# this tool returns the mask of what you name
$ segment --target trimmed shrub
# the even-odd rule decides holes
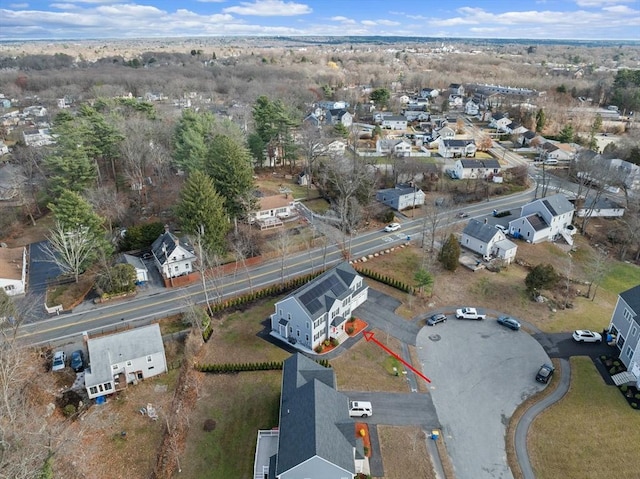
[[[620,385],[620,390],[623,392],[627,392],[628,388],[628,386],[626,385],[622,385],[621,387]]]
[[[63,413],[65,417],[69,417],[75,414],[76,412],[76,406],[73,404],[67,404],[63,409]]]

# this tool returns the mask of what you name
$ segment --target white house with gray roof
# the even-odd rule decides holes
[[[499,258],[507,263],[511,263],[515,258],[517,251],[517,245],[508,239],[503,232],[492,225],[484,223],[475,219],[471,219],[463,230],[460,240],[462,246],[482,255],[484,259]]]
[[[501,168],[499,162],[494,159],[485,159],[481,160],[471,159],[459,159],[454,162],[453,173],[457,179],[485,179],[501,173]]]
[[[509,233],[516,238],[519,238],[531,243],[556,240],[560,235],[570,244],[574,244],[571,236],[577,232],[572,223],[574,212],[574,206],[562,193],[535,200],[523,206],[520,217],[509,222]]]
[[[193,264],[196,260],[196,256],[193,247],[186,238],[180,239],[167,230],[152,243],[151,250],[156,266],[165,279],[169,279],[189,274],[194,271]]]
[[[90,399],[111,394],[126,388],[128,384],[132,383],[161,374],[167,371],[165,352],[159,325],[157,323],[110,335],[89,339],[87,343],[90,367],[85,370],[85,387]]]
[[[421,189],[407,185],[398,185],[394,188],[391,188],[379,190],[376,194],[376,199],[386,205],[398,211],[401,211],[408,208],[414,208],[425,203],[425,194]]]
[[[348,397],[336,390],[336,378],[333,370],[322,366],[298,352],[284,361],[278,430],[259,431],[254,464],[254,477],[274,479],[352,479],[358,472],[369,473],[368,462],[364,454],[364,446],[361,439],[356,439],[355,423],[348,415]]]
[[[438,153],[444,158],[448,158],[471,157],[475,156],[477,149],[474,139],[440,139],[438,146]]]
[[[357,307],[366,301],[368,294],[368,287],[362,278],[349,263],[343,262],[316,278],[275,304],[275,311],[271,316],[271,334],[280,339],[291,343],[311,352],[326,340],[333,338],[340,340],[346,339],[345,325]]]
[[[619,359],[626,366],[628,374],[620,383],[635,381],[638,388],[640,388],[640,284],[619,294],[618,300],[614,309],[609,327],[609,331],[615,339],[617,348],[620,350]]]

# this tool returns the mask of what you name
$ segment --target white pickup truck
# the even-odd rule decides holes
[[[457,310],[455,315],[457,319],[481,320],[486,319],[486,314],[481,314],[474,308],[469,307],[465,307]]]

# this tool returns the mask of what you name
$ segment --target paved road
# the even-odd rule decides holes
[[[550,406],[562,399],[568,390],[570,385],[571,373],[570,362],[566,359],[561,359],[561,374],[556,378],[561,382],[554,392],[529,408],[522,417],[517,425],[515,435],[515,447],[516,453],[521,470],[525,479],[537,479],[530,462],[527,447],[527,436],[530,426],[537,415]]]
[[[141,325],[184,310],[189,302],[203,305],[205,298],[201,284],[195,284],[187,287],[171,289],[149,289],[140,293],[136,298],[118,303],[99,305],[85,302],[69,314],[65,314],[49,319],[31,318],[31,323],[23,325],[18,336],[31,344],[37,344],[69,339],[85,332],[108,331],[116,325],[127,323]],[[337,264],[344,259],[343,245],[332,243],[325,249],[321,247],[286,257],[283,269],[280,259],[267,262],[245,271],[241,269],[234,274],[208,281],[207,288],[210,297],[230,297],[280,282],[283,278],[291,278]],[[408,234],[416,242],[423,229],[423,219],[404,221],[401,232],[388,233],[373,231],[354,236],[351,242],[352,257],[358,258],[405,242]],[[493,209],[513,208],[531,200],[533,192],[529,191],[463,208],[472,216],[490,214]],[[456,211],[447,210],[440,213],[443,226],[460,221]]]

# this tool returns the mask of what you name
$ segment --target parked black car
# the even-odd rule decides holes
[[[71,357],[71,361],[70,365],[75,372],[79,372],[83,371],[85,366],[84,359],[84,355],[82,350],[77,350],[72,353]]]
[[[548,383],[552,376],[555,370],[554,367],[548,364],[543,364],[540,368],[536,376],[536,381],[544,384]]]

